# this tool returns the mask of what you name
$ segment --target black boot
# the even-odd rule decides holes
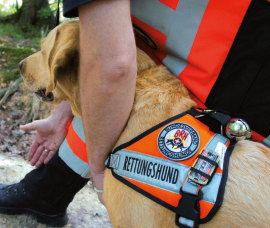
[[[68,167],[58,155],[58,153],[57,152],[47,165],[43,165],[27,174],[23,180],[18,183],[11,185],[6,185],[0,184],[0,213],[9,214],[32,214],[36,218],[38,222],[43,223],[49,226],[59,227],[67,224],[68,218],[66,211],[69,204],[73,199],[76,193],[90,180],[83,178]]]

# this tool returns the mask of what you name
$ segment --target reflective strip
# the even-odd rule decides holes
[[[74,129],[77,134],[81,139],[84,143],[85,142],[85,138],[83,126],[82,119],[75,116],[74,117],[72,123]]]
[[[84,178],[90,178],[91,176],[89,168],[87,161],[87,153],[83,128],[82,121],[80,118],[75,117],[70,125],[68,133],[66,138],[62,144],[59,149],[59,155],[64,162],[76,173],[80,175]]]
[[[187,178],[187,179],[183,186],[183,191],[189,193],[194,194],[192,195],[197,195],[198,188],[200,188],[200,185],[194,182],[189,178]]]
[[[209,142],[205,148],[217,152],[217,148],[221,146],[219,145],[222,144],[225,146],[228,141],[228,139],[223,136],[219,134],[215,134]],[[198,184],[193,181],[187,176],[187,178],[182,188],[182,190],[186,193],[190,193],[194,195],[198,195],[198,192],[201,187],[202,186]],[[186,225],[187,220],[188,220],[188,224],[190,224],[194,221],[185,218],[186,220],[182,220],[180,219],[179,223],[185,225]],[[217,190],[218,191],[220,183],[220,181],[218,184],[214,186],[215,190]],[[202,188],[210,186],[213,180],[211,182]],[[225,156],[226,151],[225,150],[223,156]],[[209,191],[211,192],[213,189],[210,188]],[[193,223],[192,224],[192,226],[188,225],[189,227],[193,227]],[[214,176],[212,177],[215,177],[215,173]],[[222,161],[224,161],[223,158]],[[185,217],[180,217],[183,218]]]
[[[113,169],[118,169],[119,166],[120,156],[116,154],[112,154],[110,157],[110,164],[109,167]],[[108,159],[109,161],[109,158],[108,158],[105,163],[106,166],[107,164]]]
[[[168,191],[179,194],[179,191],[189,171],[190,167],[182,164],[148,155],[123,149],[110,156],[112,157],[119,156],[117,163],[118,169],[112,169],[118,175],[126,178],[144,183]],[[203,196],[203,200],[214,204],[216,201],[218,191],[218,187],[220,183],[222,174],[215,173],[210,183],[202,188]]]
[[[270,136],[269,136],[263,140],[262,143],[266,146],[270,148]]]
[[[169,7],[156,0],[138,0],[134,1],[131,1],[131,14],[145,23],[149,25],[162,33],[167,36],[166,45],[166,50],[170,53],[162,62],[168,67],[170,71],[176,75],[179,75],[187,65],[187,60],[201,21],[208,3],[208,0],[204,0],[200,1],[196,0],[183,0],[179,1],[176,11]],[[145,12],[149,12],[146,15]]]
[[[167,6],[174,10],[176,10],[178,4],[180,0],[169,0],[171,1],[165,0],[158,0]]]
[[[194,225],[194,221],[183,217],[180,217],[179,223],[186,226],[191,227],[195,226]]]
[[[157,0],[135,0],[131,1],[131,14],[145,23],[158,30],[162,33],[168,36],[170,29],[171,28],[167,25],[170,25],[173,19],[173,14],[174,16],[175,11],[165,5]]]
[[[238,1],[232,0],[210,0],[205,11],[195,38],[191,51],[187,60],[188,64],[178,77],[185,85],[200,101],[205,102],[221,70],[229,52],[232,44],[239,29],[251,0],[242,0]],[[188,27],[181,33],[185,34]],[[190,21],[190,18],[185,19]]]
[[[163,61],[164,65],[166,65],[172,72],[174,74],[178,76],[184,69],[187,65],[187,60],[196,36],[199,27],[206,8],[209,1],[207,0],[197,1],[199,0],[181,0],[175,13],[174,18],[170,27],[171,29],[166,42],[166,49],[168,53],[167,57]]]
[[[131,19],[135,24],[151,37],[151,39],[160,44],[160,33],[163,35],[162,40],[166,40],[162,45],[158,45],[158,50],[150,50],[154,55],[167,66],[170,71],[175,74],[198,99],[198,103],[205,102],[211,90],[219,75],[230,49],[248,8],[250,4],[251,0],[243,0],[239,1],[229,0],[180,0],[179,3],[174,0],[133,0],[131,3],[131,15],[138,20]],[[160,32],[151,31],[148,26]],[[146,26],[142,23],[149,24]]]
[[[67,137],[66,135],[67,142],[75,155],[85,162],[88,163],[87,152],[86,143],[81,139],[84,138],[85,138],[84,135],[83,131],[82,120],[78,118],[74,118],[74,121],[70,125],[69,127]],[[80,133],[81,135],[81,137],[77,134]],[[75,131],[75,127],[76,129],[78,131]],[[82,135],[83,133],[83,137]],[[76,125],[77,124],[79,125]]]
[[[83,161],[73,153],[68,144],[66,138],[59,149],[59,155],[64,162],[76,173],[80,175],[85,178],[90,178],[91,176],[89,168],[88,163],[87,163]]]
[[[207,145],[206,148],[211,150],[215,151],[217,147],[219,144],[220,143],[224,144],[225,146],[229,140],[229,139],[219,134],[215,134],[214,136]]]

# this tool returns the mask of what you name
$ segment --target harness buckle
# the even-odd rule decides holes
[[[202,193],[200,190],[198,195],[195,195],[184,192],[181,187],[180,192],[180,193],[182,197],[180,200],[176,209],[176,212],[175,223],[178,227],[183,228],[188,228],[192,227],[197,228],[199,224],[200,214],[200,207],[199,200],[202,199]],[[190,225],[180,223],[180,219],[181,217],[185,218],[187,220],[193,220],[190,222],[193,222],[193,225],[189,226]]]

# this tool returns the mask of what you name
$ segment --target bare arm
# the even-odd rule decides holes
[[[103,178],[105,167],[104,163],[122,131],[125,125],[131,110],[134,98],[137,68],[136,63],[136,50],[134,36],[130,16],[130,0],[101,0],[91,2],[79,8],[79,14],[81,30],[80,43],[80,91],[84,129],[85,133],[88,152],[89,165],[95,184],[98,189],[103,189]],[[103,201],[101,193],[98,197]]]

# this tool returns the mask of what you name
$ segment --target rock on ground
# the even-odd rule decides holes
[[[92,188],[91,183],[88,183],[81,191],[77,193],[73,201],[69,206],[67,211],[69,218],[68,224],[63,227],[68,228],[111,228],[112,226],[107,213],[106,209],[99,201],[96,194]],[[6,153],[0,152],[0,183],[8,184],[12,184],[17,182],[24,178],[25,174],[32,170],[33,168],[27,161],[20,156],[18,156]],[[37,223],[33,217],[29,215],[8,215],[0,214],[0,228],[47,228],[48,226],[41,224]]]

